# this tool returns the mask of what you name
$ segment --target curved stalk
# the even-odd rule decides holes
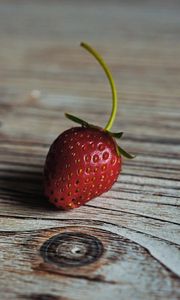
[[[114,81],[111,73],[109,69],[103,59],[97,52],[97,51],[92,48],[92,47],[87,44],[83,42],[80,45],[92,54],[96,59],[102,67],[103,68],[108,79],[111,87],[112,95],[112,109],[110,117],[107,124],[106,125],[104,129],[105,130],[109,131],[111,128],[114,122],[116,116],[117,110],[117,93]]]

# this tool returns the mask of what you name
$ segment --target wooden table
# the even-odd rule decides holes
[[[44,1],[37,0],[31,1],[9,0],[0,2],[0,74],[1,152],[0,233],[0,281],[1,299],[63,300],[160,299],[179,299],[180,293],[178,288],[180,271],[179,233],[180,141],[180,29],[180,1]],[[121,142],[123,147],[138,156],[134,161],[125,160],[122,174],[111,190],[80,208],[66,212],[58,211],[50,206],[42,196],[42,169],[49,146],[59,133],[74,125],[64,117],[64,112],[69,112],[103,127],[107,121],[111,108],[111,96],[109,86],[102,70],[91,56],[78,46],[82,40],[88,42],[100,52],[112,70],[118,90],[119,102],[118,115],[113,130],[126,132]]]

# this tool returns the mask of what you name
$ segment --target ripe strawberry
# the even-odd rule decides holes
[[[111,127],[115,117],[117,107],[116,91],[112,77],[104,62],[95,50],[86,44],[82,43],[81,45],[94,55],[104,69],[111,85],[113,96],[113,107],[110,119],[105,129],[92,125],[78,118],[68,114],[65,116],[77,123],[81,124],[81,127],[75,127],[68,130],[59,135],[57,139],[53,143],[50,148],[46,160],[44,170],[44,193],[47,198],[48,196],[49,201],[59,208],[68,209],[78,207],[90,200],[109,190],[117,179],[121,169],[121,165],[122,161],[121,156],[122,155],[128,158],[133,158],[133,156],[124,151],[121,147],[117,145],[115,138],[121,138],[123,133],[113,133],[108,130]]]
[[[48,154],[45,167],[45,194],[55,206],[64,208],[65,209],[77,207],[108,190],[109,190],[118,177],[121,167],[121,157],[117,154],[116,143],[109,133],[97,128],[74,127],[66,131],[59,136],[52,145]]]

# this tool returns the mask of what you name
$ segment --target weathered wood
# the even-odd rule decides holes
[[[99,298],[107,299],[119,297],[120,293],[125,293],[128,299],[144,299],[144,295],[150,298],[153,293],[153,298],[164,299],[167,297],[172,298],[176,297],[175,291],[178,287],[178,277],[162,265],[144,248],[130,240],[120,235],[104,230],[96,228],[96,223],[89,222],[88,227],[84,226],[74,226],[58,227],[45,230],[27,231],[12,231],[1,233],[2,253],[4,257],[2,268],[6,270],[4,281],[11,277],[10,281],[4,285],[3,291],[8,298],[12,298],[14,293],[18,291],[19,296],[25,299],[32,296],[32,292],[30,292],[34,287],[37,281],[39,282],[38,292],[40,295],[47,294],[57,295],[59,291],[63,290],[65,295],[73,299],[84,299],[84,292],[86,299]],[[24,291],[23,285],[28,286],[28,291]],[[98,289],[98,295],[93,294]],[[18,279],[20,280],[17,286]]]
[[[180,6],[178,1],[75,1],[21,1],[0,1],[0,113],[1,117],[0,148],[0,288],[1,298],[5,300],[18,299],[50,300],[129,299],[179,299],[180,254],[179,215],[180,181],[180,138],[179,133],[180,57],[179,20]],[[102,71],[89,55],[77,46],[84,39],[97,48],[102,54],[113,72],[119,93],[119,108],[114,130],[121,130],[125,132],[122,142],[123,146],[131,152],[137,154],[137,158],[132,161],[125,160],[122,173],[117,182],[109,192],[75,210],[66,212],[58,211],[46,202],[42,194],[42,175],[43,165],[49,146],[59,133],[74,125],[64,118],[64,112],[69,112],[102,126],[106,123],[110,109],[110,91]]]

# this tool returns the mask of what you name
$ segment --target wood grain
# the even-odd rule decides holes
[[[44,300],[72,300],[109,299],[134,300],[179,299],[180,253],[179,201],[180,197],[180,105],[180,57],[179,18],[180,8],[179,1],[71,1],[46,1],[0,0],[0,134],[0,259],[0,292],[2,300],[21,299]],[[113,129],[125,132],[122,142],[123,147],[138,156],[132,161],[124,160],[123,170],[117,182],[109,192],[97,198],[78,209],[66,212],[58,211],[46,202],[42,194],[42,171],[45,158],[51,142],[64,130],[74,125],[64,118],[64,112],[69,112],[103,127],[108,119],[111,104],[109,87],[102,71],[97,64],[79,45],[82,40],[87,41],[100,51],[112,70],[117,86],[119,98],[119,106],[117,119]]]

